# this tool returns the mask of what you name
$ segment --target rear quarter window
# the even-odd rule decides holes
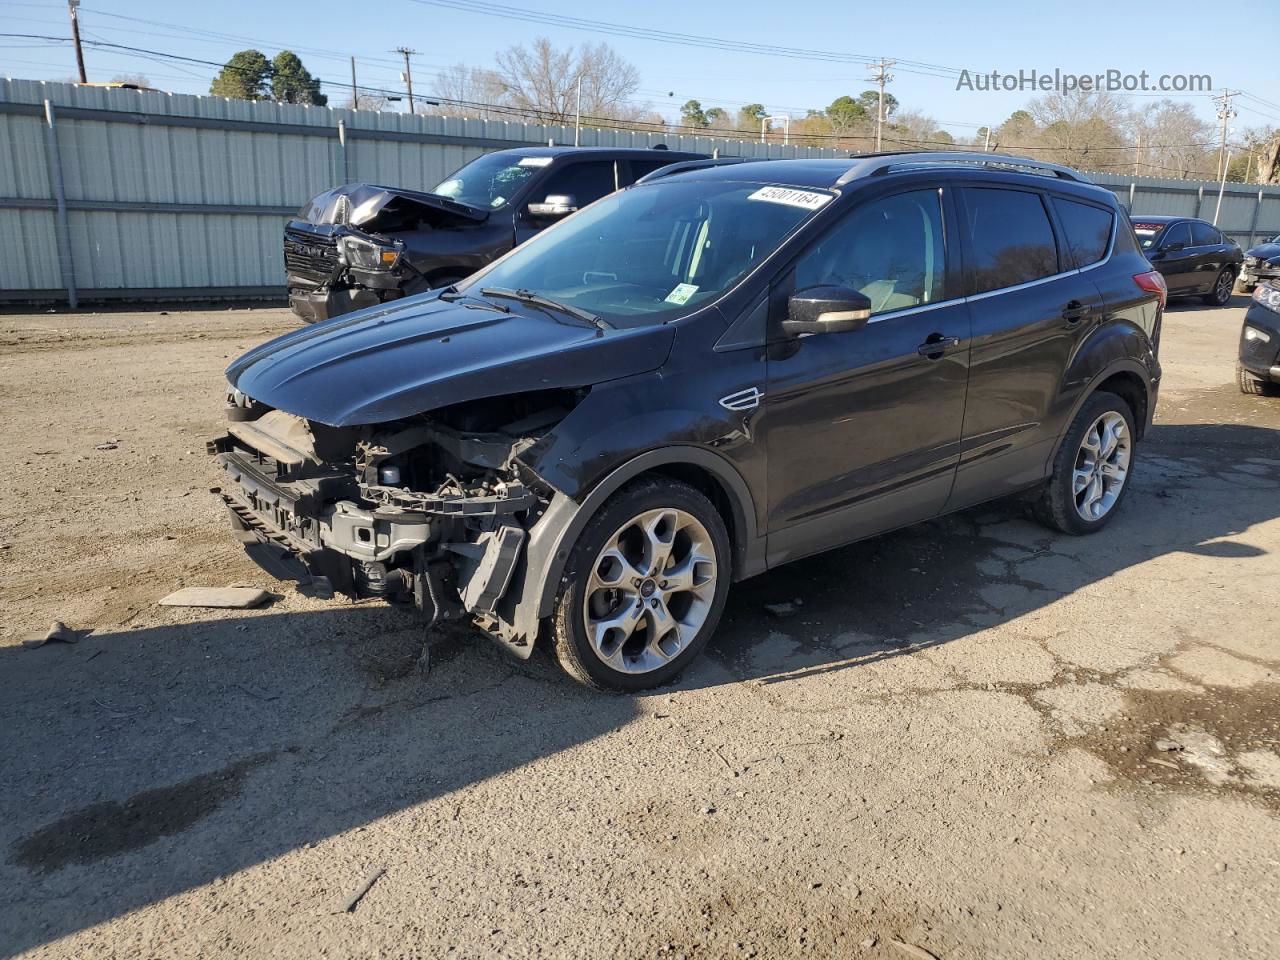
[[[1107,254],[1113,230],[1114,216],[1111,211],[1096,206],[1055,196],[1053,203],[1064,233],[1067,248],[1076,266],[1081,268],[1101,261]]]

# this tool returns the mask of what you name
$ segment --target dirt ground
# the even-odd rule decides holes
[[[429,677],[413,670],[421,632],[410,618],[376,605],[307,599],[272,582],[242,555],[207,487],[216,481],[203,442],[221,430],[222,369],[232,356],[292,324],[283,310],[0,316],[0,451],[9,479],[0,492],[0,954],[39,957],[919,957],[959,958],[1275,958],[1280,937],[1280,400],[1241,396],[1232,376],[1244,299],[1224,309],[1175,306],[1166,318],[1162,402],[1121,517],[1093,539],[1055,537],[1008,505],[981,508],[788,567],[736,587],[710,652],[679,684],[644,697],[601,696],[573,685],[542,657],[522,665],[462,630],[442,638]],[[157,607],[156,600],[180,586],[238,584],[275,588],[281,597],[265,610],[224,613]],[[91,633],[75,645],[20,646],[56,618]],[[342,905],[375,871],[384,871],[350,913]]]

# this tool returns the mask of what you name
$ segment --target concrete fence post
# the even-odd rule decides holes
[[[1264,191],[1260,188],[1257,192],[1255,206],[1252,214],[1248,237],[1248,247],[1254,246],[1257,232],[1260,215],[1264,200]]]
[[[56,206],[55,217],[55,229],[61,278],[67,293],[69,308],[73,310],[78,309],[78,294],[70,242],[70,232],[61,160],[55,125],[55,112],[51,100],[44,100],[46,156],[49,178]]]
[[[347,136],[345,120],[340,119],[337,124],[340,158],[340,165],[342,176],[342,183],[346,184],[351,182],[349,153],[347,142]]]

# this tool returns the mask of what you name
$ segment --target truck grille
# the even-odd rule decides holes
[[[287,273],[318,281],[327,281],[332,277],[339,265],[337,246],[336,241],[331,237],[309,233],[294,229],[286,229],[284,240],[284,256]]]

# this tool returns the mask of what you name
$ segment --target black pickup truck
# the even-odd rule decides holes
[[[481,268],[556,221],[662,167],[685,160],[705,159],[705,155],[664,149],[531,147],[491,152],[463,166],[429,192],[359,183],[341,186],[315,197],[285,226],[284,251],[290,306],[304,321],[313,322],[453,283]]]

